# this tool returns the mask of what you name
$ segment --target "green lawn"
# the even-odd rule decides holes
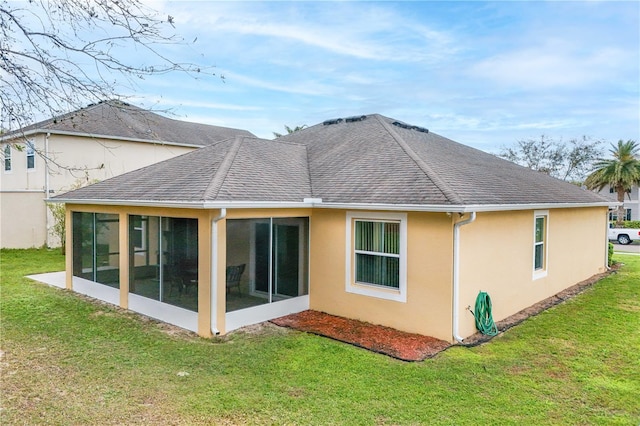
[[[640,256],[615,256],[625,264],[622,269],[573,299],[528,320],[485,345],[473,348],[453,347],[434,358],[420,363],[406,363],[321,337],[270,327],[209,340],[182,333],[169,333],[169,328],[115,308],[28,280],[23,275],[63,269],[63,258],[55,251],[38,250],[18,251],[1,251],[1,379],[0,424],[364,424],[608,424],[640,425]]]

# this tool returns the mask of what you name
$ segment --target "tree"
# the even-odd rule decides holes
[[[57,0],[30,0],[26,2],[15,2],[0,0],[0,104],[2,111],[0,126],[10,132],[32,123],[43,114],[52,118],[87,105],[109,99],[122,98],[122,91],[130,91],[136,80],[177,71],[195,75],[199,73],[213,75],[211,68],[173,61],[162,52],[162,45],[185,43],[174,32],[174,20],[173,16],[160,17],[157,12],[147,7],[144,0]],[[126,60],[126,53],[136,51],[135,59]]]
[[[309,127],[306,124],[301,126],[297,126],[294,128],[292,128],[286,125],[284,125],[285,129],[287,132],[287,134],[291,134],[297,131],[302,130],[305,128]],[[279,138],[280,137],[284,135],[276,132],[271,132],[273,133],[275,138]]]
[[[53,224],[48,231],[55,237],[59,239],[62,254],[66,254],[66,209],[64,203],[46,203],[53,218]],[[69,187],[68,191],[77,189],[98,182],[96,179],[90,179],[88,174],[85,170],[85,176],[81,179],[77,179],[75,183]]]
[[[606,159],[602,157],[595,162],[593,171],[584,182],[586,187],[593,190],[601,190],[607,186],[613,188],[617,195],[617,201],[621,203],[618,207],[616,226],[621,226],[624,215],[624,208],[623,204],[625,194],[629,192],[632,186],[640,184],[640,147],[636,141],[630,140],[627,141],[619,140],[617,145],[611,144],[611,148],[609,151],[613,158]]]
[[[581,181],[592,168],[592,164],[602,153],[601,147],[602,142],[598,140],[592,140],[584,135],[581,139],[572,139],[567,142],[557,141],[546,137],[542,135],[539,140],[534,139],[518,140],[515,148],[503,147],[499,156],[515,163],[550,175],[563,180],[576,181]]]

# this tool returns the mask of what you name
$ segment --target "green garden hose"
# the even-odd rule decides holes
[[[498,334],[498,329],[492,318],[492,307],[491,300],[488,293],[480,291],[477,297],[475,305],[475,310],[473,313],[475,320],[476,328],[483,334],[491,336],[494,336]]]

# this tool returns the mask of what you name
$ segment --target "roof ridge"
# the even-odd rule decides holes
[[[375,117],[383,126],[400,146],[445,196],[451,202],[454,204],[462,204],[462,200],[453,189],[442,180],[438,175],[403,139],[378,113]]]
[[[217,196],[222,186],[239,150],[242,144],[243,136],[236,136],[230,149],[215,174],[211,181],[203,193],[203,198],[204,200],[217,198]],[[221,142],[210,145],[211,146],[215,146],[226,141],[221,141]]]

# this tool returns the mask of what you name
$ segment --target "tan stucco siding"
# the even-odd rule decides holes
[[[346,292],[346,241],[347,211],[316,209],[311,220],[310,308],[316,310],[396,328],[400,330],[424,334],[449,340],[451,335],[452,219],[443,213],[409,213],[407,219],[407,302],[400,302]]]
[[[518,312],[579,282],[605,270],[606,230],[607,208],[584,208],[580,209],[548,209],[547,257],[546,276],[534,278],[534,211],[479,213],[475,222],[461,227],[460,244],[460,336],[466,337],[476,332],[473,316],[466,309],[469,305],[473,309],[479,291],[488,292],[492,300],[493,318],[498,321]]]
[[[0,172],[0,191],[9,191],[44,190],[45,184],[44,178],[46,167],[42,156],[35,154],[34,159],[34,166],[31,170],[27,168],[27,152],[24,140],[20,140],[13,143],[8,142],[3,142],[0,147],[2,150],[2,158],[4,158],[4,147],[8,144],[12,145],[11,154],[11,171],[4,171],[4,163]],[[35,135],[28,138],[38,152],[44,152],[45,140],[44,135]]]
[[[44,192],[2,192],[0,195],[0,247],[7,248],[23,248],[40,247],[46,244],[47,238],[47,234],[45,225],[45,218],[47,214],[47,208],[44,202]]]
[[[51,171],[50,188],[56,192],[69,190],[71,186],[81,181],[103,180],[127,172],[192,151],[193,148],[138,142],[57,135],[52,135],[49,139],[49,154],[54,161],[50,164]],[[65,167],[57,167],[55,163],[58,163]]]

